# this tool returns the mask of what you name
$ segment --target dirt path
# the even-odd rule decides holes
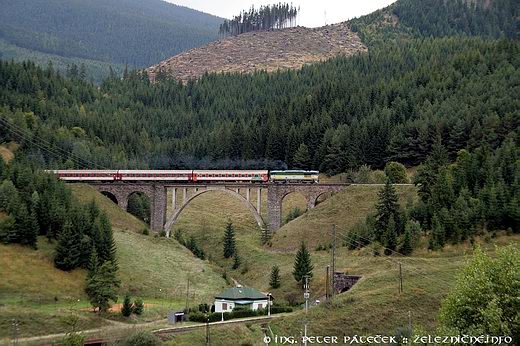
[[[167,319],[160,320],[139,324],[128,324],[123,322],[113,321],[113,326],[99,328],[81,331],[81,334],[85,336],[87,340],[97,338],[97,334],[103,333],[104,334],[115,335],[116,332],[122,333],[137,330],[149,330],[154,334],[160,337],[167,337],[178,333],[191,331],[200,328],[205,328],[205,324],[201,323],[188,325],[184,323],[175,327],[157,328],[162,324],[167,324]],[[28,345],[52,343],[53,341],[60,340],[67,335],[65,333],[23,338],[18,339],[18,345]],[[262,316],[215,322],[209,324],[215,326],[228,324],[245,323],[259,323],[282,317],[288,314],[277,314],[269,317]],[[13,342],[9,339],[0,339],[0,345],[9,345]]]

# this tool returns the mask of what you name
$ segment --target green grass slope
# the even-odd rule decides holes
[[[296,294],[298,300],[303,301],[303,293],[292,276],[295,249],[302,238],[312,244],[328,244],[331,238],[329,229],[333,223],[338,224],[338,233],[342,233],[374,208],[380,186],[359,186],[352,186],[320,203],[316,208],[287,224],[274,235],[271,246],[261,246],[260,232],[253,218],[241,202],[226,194],[216,191],[201,195],[185,208],[174,228],[195,236],[211,259],[227,270],[228,276],[245,285],[272,292],[277,301],[285,301],[288,294]],[[470,243],[446,247],[443,251],[433,252],[420,249],[411,257],[392,256],[374,257],[369,249],[349,251],[344,247],[339,247],[337,255],[337,271],[363,276],[351,291],[337,296],[333,303],[312,308],[308,316],[311,321],[310,332],[319,335],[341,335],[386,333],[393,334],[398,328],[407,326],[409,310],[414,325],[433,332],[438,324],[437,318],[440,305],[453,283],[457,270],[464,264],[466,254],[473,252]],[[331,251],[314,251],[314,247],[310,247],[314,270],[314,276],[311,283],[311,301],[324,298],[325,290],[325,272],[331,258]],[[242,266],[236,270],[231,270],[232,260],[222,258],[222,243],[224,231],[227,220],[233,220],[236,229],[238,250],[242,260]],[[303,312],[298,311],[293,315],[272,323],[273,331],[279,335],[298,335],[302,328]],[[494,251],[494,246],[520,242],[520,236],[501,236],[490,239],[486,237],[476,239],[487,251]],[[271,267],[276,264],[280,267],[282,287],[271,291],[268,283]],[[417,199],[415,186],[398,186],[401,204],[406,205],[409,199]],[[200,338],[202,334],[197,332],[175,337],[170,341],[172,345],[183,345]],[[243,339],[254,345],[262,345],[261,332],[252,328]],[[398,294],[398,262],[402,263],[404,278],[404,293]],[[290,209],[302,200],[291,195],[285,201],[285,209]],[[222,327],[218,333],[234,332],[232,327]]]
[[[119,269],[118,275],[121,281],[120,296],[128,292],[135,296],[143,297],[144,301],[164,308],[151,309],[142,317],[143,321],[165,317],[167,308],[181,309],[185,306],[187,280],[190,279],[189,301],[211,301],[212,297],[226,287],[226,283],[215,267],[208,262],[197,259],[186,249],[173,240],[142,235],[138,233],[144,226],[140,221],[120,209],[108,199],[87,185],[71,186],[75,195],[82,201],[90,201],[93,197],[108,215],[113,223]],[[81,309],[88,309],[88,303],[83,291],[85,270],[76,270],[67,273],[54,268],[52,259],[55,246],[42,237],[38,243],[38,251],[15,245],[0,245],[0,338],[9,336],[11,320],[16,319],[20,321],[20,335],[25,336],[62,332],[67,330],[62,320],[72,313],[80,316],[80,328],[91,328],[106,325],[107,321]]]
[[[343,191],[319,204],[317,208],[309,211],[303,215],[289,223],[283,226],[280,230],[276,232],[272,240],[272,250],[296,250],[301,241],[305,241],[312,250],[319,245],[328,246],[331,242],[331,227],[335,223],[338,232],[346,232],[358,222],[363,221],[368,213],[374,211],[378,198],[377,194],[381,187],[380,185],[353,185],[348,187]],[[416,199],[416,190],[415,186],[397,186],[401,205],[405,206],[408,201],[412,201]],[[288,203],[293,202],[289,199]]]

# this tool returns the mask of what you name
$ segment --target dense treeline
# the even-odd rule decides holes
[[[520,3],[516,0],[474,0],[470,1],[466,0],[399,0],[395,5],[392,12],[396,15],[401,23],[416,30],[423,36],[433,36],[437,37],[450,36],[462,33],[474,36],[484,36],[496,38],[503,36],[520,39]]]
[[[230,20],[225,20],[219,27],[219,36],[236,35],[253,31],[264,31],[274,29],[280,29],[293,26],[295,25],[299,9],[286,3],[280,3],[278,4],[265,6],[261,6],[260,9],[255,9],[253,5],[248,11],[244,10],[237,16]]]
[[[388,7],[365,16],[351,20],[349,24],[354,31],[358,32],[365,43],[371,46],[383,43],[393,39],[400,40],[409,37],[442,37],[458,35],[464,35],[494,38],[506,37],[516,39],[520,39],[520,2],[513,0],[495,0],[491,1],[483,0],[399,0]]]
[[[87,205],[83,205],[73,198],[71,192],[64,184],[53,176],[42,172],[36,169],[33,164],[22,160],[16,160],[7,165],[0,156],[0,243],[17,243],[37,248],[37,236],[46,236],[48,240],[57,242],[54,261],[57,268],[68,271],[80,267],[86,268],[92,251],[97,251],[100,261],[115,261],[115,245],[112,235],[112,228],[107,217],[97,206],[93,201]]]
[[[473,237],[482,230],[492,231],[509,229],[515,232],[520,231],[520,148],[512,140],[508,140],[493,152],[486,144],[470,153],[464,149],[460,151],[455,162],[450,165],[447,152],[443,147],[439,146],[419,169],[414,182],[419,186],[420,203],[412,210],[412,217],[419,221],[424,228],[431,230],[430,237],[430,248],[437,249],[448,243],[457,243]]]
[[[16,1],[0,0],[0,38],[11,44],[34,51],[72,58],[90,59],[112,63],[127,64],[138,67],[147,67],[182,51],[208,43],[217,38],[216,30],[221,22],[220,18],[157,0],[119,0],[115,1],[93,0],[86,1],[78,0],[22,0]]]
[[[97,88],[75,76],[66,79],[51,69],[40,69],[31,64],[0,63],[0,117],[12,127],[0,127],[0,142],[14,140],[22,145],[33,160],[49,167],[69,167],[208,168],[283,167],[317,168],[330,173],[343,172],[366,164],[374,168],[383,167],[387,161],[397,161],[406,165],[417,165],[426,159],[439,136],[452,160],[463,147],[473,150],[485,143],[495,150],[507,137],[518,141],[520,103],[518,99],[520,78],[520,44],[515,41],[457,37],[453,38],[407,40],[398,45],[390,43],[373,48],[369,53],[347,58],[340,57],[322,64],[306,67],[301,70],[269,74],[261,72],[250,75],[209,75],[185,85],[158,75],[159,83],[151,84],[146,77],[135,73],[125,73],[122,79],[114,75]],[[53,154],[31,143],[48,143]]]
[[[434,251],[448,244],[456,244],[486,233],[505,229],[509,232],[520,232],[520,147],[511,139],[506,141],[495,151],[485,144],[472,152],[460,150],[455,161],[451,164],[446,149],[441,143],[435,143],[432,153],[417,171],[414,182],[418,186],[419,200],[415,205],[409,205],[405,208],[398,203],[398,197],[394,187],[388,183],[380,192],[375,214],[368,216],[365,222],[354,226],[345,239],[346,245],[352,248],[359,248],[367,245],[374,241],[384,246],[386,255],[390,255],[394,250],[408,256],[424,235],[428,238],[428,247]]]

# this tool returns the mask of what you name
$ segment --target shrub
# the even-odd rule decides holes
[[[293,312],[293,308],[291,307],[279,305],[272,305],[270,309],[272,315],[273,314],[284,313],[289,312]]]
[[[162,230],[159,234],[160,237],[166,237],[166,233],[167,234],[165,230]]]
[[[137,315],[141,315],[143,313],[144,309],[144,303],[142,299],[138,298],[134,301],[133,308],[133,313]]]
[[[297,218],[303,214],[303,212],[300,208],[296,207],[292,209],[291,209],[286,217],[285,222],[286,223],[288,223],[293,220]]]
[[[344,246],[351,250],[362,248],[368,245],[373,237],[373,231],[370,226],[365,222],[361,222],[356,224],[355,224],[349,232],[345,237],[344,242]]]
[[[133,308],[132,310],[132,305],[131,301],[130,296],[129,294],[126,294],[124,298],[123,304],[122,306],[121,313],[124,317],[128,317],[132,314]]]
[[[62,345],[65,346],[83,346],[84,344],[85,338],[83,335],[76,333],[68,333],[62,340]]]
[[[286,294],[285,298],[289,305],[292,306],[297,306],[301,304],[300,295],[296,293],[292,292]]]
[[[208,304],[206,303],[201,303],[203,304],[199,304],[198,309],[199,312],[201,312],[205,313],[210,311],[210,308]]]
[[[162,343],[157,337],[152,334],[148,332],[141,331],[131,335],[124,340],[118,345],[122,346],[160,346]]]
[[[145,235],[149,235],[149,229],[146,227],[142,229],[142,234]]]
[[[406,171],[405,166],[397,162],[388,162],[386,165],[384,170],[385,174],[389,180],[392,184],[404,183],[408,183],[408,179],[406,175]]]

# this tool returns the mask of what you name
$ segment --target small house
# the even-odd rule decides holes
[[[243,287],[233,287],[235,288],[230,288],[215,296],[215,312],[231,312],[236,307],[242,307],[248,309],[254,310],[266,308],[268,303],[268,296],[253,288]]]

